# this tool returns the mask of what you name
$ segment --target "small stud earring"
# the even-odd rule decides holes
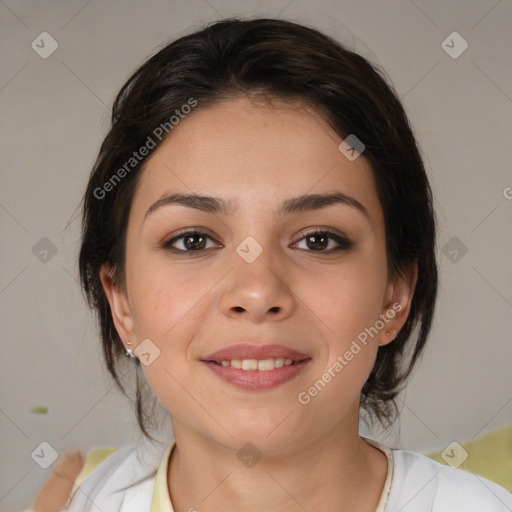
[[[126,353],[125,355],[129,357],[133,358],[137,357],[131,352],[133,352],[131,348],[127,348],[129,349],[126,349]],[[129,341],[128,340],[127,345],[131,345],[131,342]]]

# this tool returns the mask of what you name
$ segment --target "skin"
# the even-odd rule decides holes
[[[148,159],[133,199],[126,240],[126,286],[117,288],[104,267],[101,277],[119,336],[133,348],[147,338],[159,348],[160,356],[142,370],[156,395],[170,412],[176,444],[169,466],[168,480],[174,511],[273,510],[375,511],[388,473],[386,456],[359,437],[359,394],[374,364],[378,346],[391,342],[407,319],[418,272],[411,266],[403,279],[390,279],[387,273],[384,219],[369,162],[362,156],[351,162],[337,148],[342,140],[315,111],[297,103],[275,101],[272,105],[241,97],[193,110]],[[301,374],[273,389],[262,391],[241,390],[221,380],[200,359],[215,351],[250,338],[261,343],[279,343],[310,355],[311,361]],[[402,308],[306,406],[296,398],[318,380],[364,329],[370,327],[397,302]],[[178,205],[167,205],[144,218],[147,209],[165,194],[177,192],[203,194],[237,201],[240,209],[231,215],[213,214]],[[274,213],[283,201],[297,195],[340,191],[363,204],[369,215],[342,203],[277,219]],[[174,254],[160,244],[179,235],[178,229],[200,227],[212,238],[200,252]],[[355,244],[351,249],[334,251],[336,240],[317,250],[304,236],[319,227],[343,233]],[[254,262],[248,264],[235,250],[250,235],[264,250]],[[236,454],[248,441],[257,447],[263,456],[253,467],[244,466]],[[174,243],[174,248],[186,250],[183,238]]]
[[[35,512],[59,512],[63,510],[73,489],[75,480],[83,469],[85,462],[85,458],[83,454],[77,451],[67,453],[56,461],[51,474],[45,482],[32,502],[30,508]]]

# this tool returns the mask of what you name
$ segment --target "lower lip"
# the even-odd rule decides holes
[[[306,368],[311,359],[307,359],[295,364],[263,371],[257,370],[244,370],[221,365],[211,362],[203,361],[214,373],[222,379],[238,388],[245,390],[264,390],[274,388],[295,377]]]

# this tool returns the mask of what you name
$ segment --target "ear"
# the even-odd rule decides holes
[[[100,279],[107,298],[109,302],[112,316],[115,327],[121,339],[126,346],[127,342],[134,339],[133,319],[129,303],[125,293],[115,284],[112,275],[112,270],[104,264],[100,270]]]
[[[387,290],[381,317],[387,322],[384,327],[379,333],[379,346],[386,345],[395,339],[396,336],[407,320],[410,310],[418,275],[418,266],[416,261],[405,268],[403,276],[397,276],[392,280],[388,284]]]

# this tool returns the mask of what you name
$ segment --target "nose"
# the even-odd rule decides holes
[[[291,274],[285,267],[285,263],[278,264],[277,257],[271,257],[270,251],[264,250],[254,261],[250,262],[235,252],[233,259],[233,268],[228,274],[221,298],[221,307],[224,314],[236,319],[245,318],[253,323],[259,323],[267,321],[279,321],[289,317],[293,312],[296,306],[296,298],[290,286]]]

